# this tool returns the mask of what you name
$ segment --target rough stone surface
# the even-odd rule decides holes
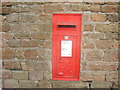
[[[12,77],[17,80],[24,80],[28,79],[28,72],[24,71],[12,71]]]
[[[4,88],[19,88],[19,85],[17,80],[11,79],[5,79],[3,83]]]
[[[118,57],[119,39],[120,39],[119,34],[118,26],[119,22],[118,11],[118,6],[119,6],[117,2],[78,2],[71,2],[64,1],[60,2],[3,2],[1,6],[0,25],[2,25],[1,30],[0,37],[1,35],[0,49],[2,57],[1,58],[2,61],[0,65],[0,68],[2,68],[2,73],[0,73],[0,78],[4,78],[0,84],[3,82],[3,88],[62,88],[60,89],[67,88],[107,88],[112,90],[114,88],[118,88],[119,83],[118,82],[118,61],[119,61]],[[81,46],[80,71],[80,81],[53,81],[52,78],[52,14],[57,12],[58,13],[78,13],[82,14],[82,35],[79,37],[82,37],[81,41]]]

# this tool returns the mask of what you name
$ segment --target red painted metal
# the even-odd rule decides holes
[[[52,78],[53,80],[57,80],[74,81],[78,81],[80,78],[80,55],[81,39],[81,33],[82,29],[81,31],[82,25],[82,15],[80,14],[53,14],[52,23]],[[61,54],[61,41],[63,40],[68,41],[72,41],[72,56],[69,57],[65,56],[67,57],[62,57]],[[65,36],[68,36],[67,40],[66,38],[65,40]]]

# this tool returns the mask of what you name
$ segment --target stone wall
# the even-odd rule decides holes
[[[83,2],[79,3],[69,2],[31,2],[18,2],[20,3],[14,2],[3,2],[2,5],[2,12],[0,16],[2,19],[2,30],[0,33],[2,36],[2,44],[0,44],[2,52],[2,64],[3,68],[2,75],[2,84],[4,88],[118,88],[118,45],[119,47],[118,40],[120,39],[118,36],[118,3],[114,2],[104,2],[106,3],[98,2]],[[81,81],[53,81],[51,75],[52,77],[52,71],[51,46],[51,42],[52,24],[51,26],[52,14],[56,12],[71,13],[82,13],[82,45],[81,49],[80,74]]]

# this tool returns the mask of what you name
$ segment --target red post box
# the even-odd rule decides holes
[[[57,80],[74,81],[78,81],[80,78],[80,53],[81,41],[81,37],[82,15],[80,14],[53,14],[52,23],[52,55],[52,78],[53,80]]]

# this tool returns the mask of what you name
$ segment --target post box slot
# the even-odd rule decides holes
[[[76,25],[58,25],[58,28],[76,28]]]

